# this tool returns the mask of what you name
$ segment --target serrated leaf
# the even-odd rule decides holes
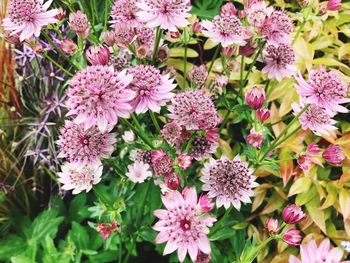
[[[171,48],[169,54],[170,57],[185,57],[185,48],[183,47],[179,47],[177,48]],[[194,50],[189,48],[187,48],[187,57],[189,58],[193,58],[198,57],[198,53]]]
[[[19,251],[24,251],[27,245],[24,239],[21,238],[15,235],[9,235],[1,240],[0,241],[0,259],[3,260],[8,259],[12,256],[14,255],[18,255]]]
[[[310,190],[310,187],[312,183],[312,181],[310,178],[304,177],[300,177],[293,183],[290,189],[288,196],[292,196],[296,194],[302,193],[307,191]]]

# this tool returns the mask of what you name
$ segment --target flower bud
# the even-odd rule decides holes
[[[252,42],[250,41],[248,41],[246,45],[242,46],[239,47],[239,54],[246,57],[250,57],[255,52],[256,48]]]
[[[172,39],[176,39],[180,37],[180,32],[178,31],[174,31],[176,32],[170,32],[169,34]]]
[[[199,66],[194,66],[188,73],[188,77],[190,81],[197,85],[203,85],[207,79],[208,73],[207,69],[205,65],[201,65]]]
[[[61,50],[67,55],[73,55],[77,50],[77,46],[73,40],[71,39],[64,39],[60,45]]]
[[[201,195],[199,199],[199,204],[202,211],[207,213],[211,211],[214,208],[215,204],[213,203],[211,198],[206,194],[205,195]]]
[[[171,158],[161,149],[160,150],[152,151],[152,155],[151,159],[152,167],[157,175],[161,176],[165,176],[172,173],[173,171],[173,162]]]
[[[56,10],[58,10],[58,12],[55,17],[57,20],[62,21],[64,18],[66,14],[66,11],[62,8],[60,7]]]
[[[194,33],[198,33],[202,30],[202,26],[200,22],[197,21],[193,23],[192,28],[192,29]]]
[[[156,57],[157,61],[161,62],[165,62],[169,57],[169,49],[167,45],[164,45],[162,46],[158,49]]]
[[[79,37],[85,38],[88,36],[89,32],[89,27],[87,15],[79,11],[76,12],[70,13],[69,18],[69,25],[72,31],[74,31],[78,36]]]
[[[253,132],[254,133],[251,133],[247,136],[246,141],[253,147],[261,147],[263,144],[264,140],[264,136],[262,134]]]
[[[346,158],[342,151],[342,147],[336,144],[330,146],[324,151],[322,155],[325,160],[330,164],[336,166],[341,166],[342,162]]]
[[[222,48],[222,54],[226,57],[230,57],[235,53],[236,49],[235,47],[224,47],[226,48]]]
[[[224,16],[231,16],[235,15],[237,10],[236,9],[234,4],[230,2],[229,2],[225,4],[221,7],[221,15]]]
[[[243,10],[239,10],[238,13],[238,17],[240,18],[244,18],[246,16],[246,12]]]
[[[264,89],[256,87],[253,87],[252,89],[245,94],[245,99],[247,103],[251,108],[256,110],[262,107],[266,100],[265,92]]]
[[[133,131],[129,130],[131,131],[125,131],[122,137],[125,142],[129,144],[133,142],[134,142],[135,138],[135,133],[134,135]]]
[[[262,122],[266,121],[270,116],[270,110],[265,108],[261,108],[257,110],[257,119],[261,121]]]
[[[146,57],[148,53],[149,50],[148,49],[145,45],[142,45],[138,47],[136,51],[136,56],[140,59],[142,59]]]
[[[292,228],[290,230],[289,228],[283,236],[283,240],[288,244],[292,246],[296,246],[300,245],[300,243],[302,239],[301,233],[298,229]]]
[[[181,153],[177,158],[178,165],[182,170],[186,170],[191,165],[192,157],[187,154],[189,153],[183,152],[185,153]]]
[[[340,9],[342,5],[341,2],[341,0],[328,0],[327,4],[327,8],[332,11],[336,11]]]
[[[179,175],[175,173],[172,173],[165,176],[165,180],[164,181],[169,189],[173,190],[177,190],[179,188],[180,184],[180,177]]]
[[[218,142],[219,138],[219,129],[217,128],[213,128],[208,130],[207,129],[205,137],[207,141],[214,143]]]
[[[274,234],[278,233],[280,229],[279,228],[279,224],[277,219],[271,217],[270,219],[269,217],[265,223],[265,228],[268,232],[270,234]]]
[[[107,65],[109,61],[110,57],[110,52],[108,47],[101,45],[97,46],[90,47],[85,54],[88,61],[93,65]]]
[[[109,46],[113,46],[116,42],[116,36],[114,32],[112,31],[106,31],[102,33],[102,37],[104,41],[105,44]]]
[[[290,224],[296,224],[303,220],[304,219],[306,215],[305,214],[300,207],[294,204],[290,204],[285,207],[282,212],[282,216],[285,223]]]
[[[211,260],[211,256],[210,254],[206,254],[204,253],[200,250],[199,249],[198,253],[195,263],[209,263]]]
[[[39,43],[37,43],[32,46],[33,52],[37,55],[41,54],[43,50],[43,46]]]
[[[307,152],[311,155],[316,156],[321,154],[320,148],[318,146],[315,142],[310,143],[307,147]]]
[[[299,169],[305,170],[309,170],[311,166],[312,163],[311,158],[309,154],[304,154],[300,156],[299,156],[297,160],[298,166],[301,168]]]
[[[216,76],[214,83],[214,87],[219,90],[220,90],[228,84],[228,77],[226,75],[222,75],[217,77]]]

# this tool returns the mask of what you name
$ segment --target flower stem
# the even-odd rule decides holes
[[[155,115],[154,112],[150,111],[149,111],[152,121],[156,129],[158,134],[160,133],[160,127],[157,120]]]
[[[185,50],[184,59],[184,66],[183,79],[184,77],[183,83],[183,87],[186,88],[186,84],[187,72],[187,43],[185,43],[185,47],[183,48],[185,48],[184,52]]]
[[[212,68],[217,56],[218,56],[219,52],[221,48],[221,46],[222,45],[218,44],[216,49],[212,60],[210,65],[208,69],[208,77],[210,73],[212,69]]]
[[[155,64],[156,56],[162,33],[160,27],[158,26],[156,30],[156,38],[154,43],[154,47],[153,50],[151,64],[153,65]]]
[[[152,149],[156,149],[155,148],[150,140],[132,125],[129,121],[125,119],[121,119],[122,122],[127,126],[136,134]]]
[[[261,43],[260,41],[258,45],[259,47],[258,51],[253,59],[253,61],[250,65],[247,73],[245,77],[243,82],[243,86],[245,86],[249,76],[252,71],[253,68],[264,47],[265,45],[265,43],[261,44]]]
[[[306,21],[304,18],[303,21],[300,25],[296,34],[291,44],[293,46],[298,38],[300,34],[306,23]]]
[[[45,52],[43,52],[43,55],[49,60],[56,66],[61,69],[64,73],[71,77],[75,76],[70,72],[65,69],[53,59]]]

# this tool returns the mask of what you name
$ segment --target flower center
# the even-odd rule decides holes
[[[191,221],[188,220],[184,218],[185,219],[181,219],[180,222],[180,226],[183,231],[187,231],[191,229]]]

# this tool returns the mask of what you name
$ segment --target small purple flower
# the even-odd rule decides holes
[[[245,94],[245,99],[247,103],[251,108],[256,110],[262,107],[266,100],[266,97],[264,89],[256,87],[253,87],[252,89]]]
[[[330,146],[324,151],[322,155],[325,160],[330,164],[336,166],[341,166],[342,162],[343,161],[344,161],[346,157],[342,151],[342,147],[336,144]]]
[[[288,205],[283,209],[282,214],[284,222],[288,224],[296,224],[298,223],[304,219],[306,215],[305,214],[300,207],[294,204],[289,204],[291,205]]]
[[[298,229],[292,228],[288,230],[287,230],[283,237],[283,240],[288,244],[292,246],[296,246],[300,245],[301,240],[302,238],[301,233]]]

